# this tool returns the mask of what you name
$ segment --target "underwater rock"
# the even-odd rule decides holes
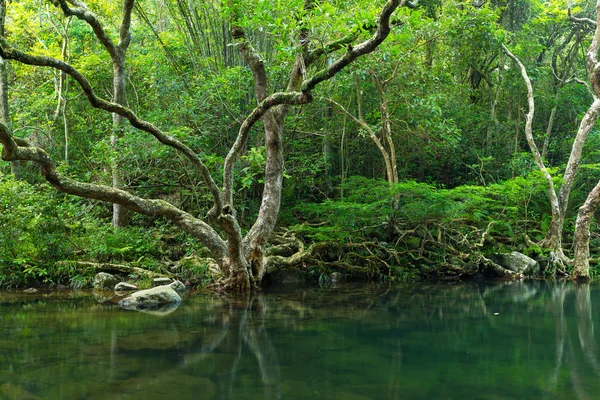
[[[169,286],[165,285],[163,286],[159,286],[149,289],[136,292],[129,296],[119,301],[119,306],[126,309],[136,310],[149,309],[155,309],[161,306],[171,304],[180,304],[181,299],[177,292]]]
[[[330,275],[331,282],[334,283],[338,283],[343,281],[344,279],[344,275],[339,272],[332,272]]]
[[[124,337],[119,337],[117,341],[117,345],[120,349],[130,351],[161,350],[180,348],[194,342],[193,341],[198,337],[187,332],[180,332],[176,330],[169,330],[165,331],[154,331],[130,336]]]
[[[94,277],[93,284],[93,289],[108,290],[113,290],[118,283],[121,282],[121,279],[114,275],[104,272],[100,272]]]
[[[14,400],[41,400],[42,398],[27,391],[18,386],[10,383],[6,383],[0,386],[0,397],[9,399]]]
[[[170,303],[163,305],[145,309],[137,309],[137,311],[147,314],[155,316],[162,317],[170,314],[176,310],[179,307],[180,303]]]
[[[103,289],[93,289],[92,294],[95,299],[98,303],[105,303],[111,301],[115,296],[115,294],[111,292],[106,291]]]

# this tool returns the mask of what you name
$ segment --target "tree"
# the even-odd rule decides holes
[[[589,251],[590,227],[592,220],[594,214],[600,204],[600,180],[588,195],[584,203],[579,209],[577,217],[574,238],[574,278],[578,280],[590,280],[589,263]],[[589,131],[595,123],[600,110],[600,65],[598,58],[598,52],[600,45],[600,0],[596,4],[596,21],[591,21],[584,18],[583,22],[595,25],[595,33],[586,55],[586,62],[590,76],[590,81],[594,96],[594,102],[586,115],[590,114],[589,119],[584,118],[580,130],[584,128]],[[572,17],[577,20],[583,20]]]
[[[528,143],[538,169],[542,172],[546,181],[552,216],[551,223],[546,237],[539,244],[551,250],[551,264],[560,265],[570,260],[564,255],[562,244],[563,231],[570,194],[578,171],[584,145],[591,130],[595,124],[600,112],[600,86],[597,82],[600,66],[597,61],[598,43],[600,39],[600,33],[596,27],[596,32],[587,52],[586,59],[587,68],[591,81],[591,87],[594,99],[581,121],[572,145],[570,154],[563,177],[563,182],[558,192],[555,188],[551,176],[546,167],[542,156],[535,142],[533,135],[534,97],[533,88],[525,67],[505,46],[504,50],[511,59],[516,63],[527,86],[529,110],[527,115],[525,131]],[[583,253],[588,254],[581,248],[587,246],[589,238],[589,223],[590,213],[596,208],[593,191],[580,211],[578,218],[579,229],[576,229],[575,238],[575,250],[577,262],[582,263]],[[586,266],[575,267],[575,276],[580,277]],[[594,23],[593,21],[572,17],[576,22],[585,23]],[[564,76],[560,80],[560,85],[565,81]],[[585,239],[585,232],[586,228],[588,239]]]
[[[312,101],[312,92],[319,84],[330,79],[358,58],[374,51],[388,36],[391,28],[390,19],[397,8],[406,5],[406,0],[388,0],[379,11],[375,22],[368,22],[363,26],[357,26],[349,33],[334,38],[326,44],[311,40],[310,17],[316,2],[305,0],[303,10],[295,10],[299,16],[295,36],[299,45],[285,91],[272,91],[273,84],[268,76],[266,63],[252,46],[243,26],[244,11],[238,2],[230,1],[224,11],[232,19],[231,36],[253,74],[255,95],[258,104],[241,124],[237,137],[225,159],[223,167],[223,186],[219,187],[205,163],[196,151],[151,123],[142,119],[130,109],[121,104],[116,96],[112,102],[99,97],[87,78],[72,65],[53,57],[30,54],[12,47],[5,37],[0,38],[0,57],[28,65],[52,68],[66,73],[78,84],[91,106],[115,114],[129,122],[132,127],[151,135],[164,145],[168,146],[189,160],[201,175],[211,194],[212,206],[203,220],[163,200],[143,198],[119,188],[77,181],[61,173],[53,159],[42,149],[13,136],[9,126],[0,123],[0,142],[2,146],[2,158],[7,161],[31,161],[40,165],[43,177],[58,190],[77,196],[119,204],[134,212],[165,217],[203,243],[219,265],[223,276],[220,287],[243,292],[256,288],[264,275],[267,262],[264,247],[275,227],[280,208],[283,178],[283,152],[282,135],[286,117],[291,106],[306,104]],[[259,121],[263,123],[266,147],[266,161],[262,199],[256,222],[244,236],[238,220],[234,202],[234,175],[235,165],[245,151],[251,130]],[[83,3],[77,0],[51,0],[52,4],[59,7],[67,15],[71,14],[83,19],[93,27],[98,38],[103,41],[102,27]],[[121,26],[121,40],[128,40],[126,11],[133,1],[125,0],[123,22]],[[367,40],[359,41],[363,32],[374,32]],[[320,62],[326,57],[334,59],[329,63]],[[111,45],[103,42],[109,50]]]

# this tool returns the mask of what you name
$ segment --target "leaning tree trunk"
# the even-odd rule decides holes
[[[574,236],[574,279],[581,280],[590,280],[589,265],[589,251],[590,227],[594,214],[600,203],[600,181],[589,194],[584,204],[580,207],[577,218]]]
[[[557,195],[552,178],[545,165],[544,161],[535,141],[533,135],[533,122],[535,110],[535,105],[533,88],[525,67],[519,59],[503,45],[503,50],[515,63],[518,67],[520,71],[527,88],[528,100],[528,111],[526,118],[525,133],[527,141],[537,167],[542,174],[546,182],[547,191],[550,202],[553,223],[551,227],[551,232],[557,233],[551,235],[550,239],[546,239],[545,247],[549,248],[552,251],[550,257],[553,263],[561,263],[564,256],[561,243],[562,231],[561,204]]]
[[[594,213],[600,203],[600,181],[589,194],[584,204],[580,207],[577,218],[574,236],[574,278],[578,280],[590,280],[589,267],[589,251],[590,227]],[[593,39],[588,49],[586,56],[586,65],[590,74],[591,89],[596,97],[593,104],[586,114],[580,126],[581,131],[585,121],[586,135],[594,125],[600,112],[600,99],[596,96],[600,96],[600,64],[598,61],[598,50],[600,46],[600,0],[597,0],[596,7],[595,31]],[[571,15],[569,7],[569,16],[574,19]],[[569,169],[569,164],[567,169],[566,176]],[[568,183],[565,178],[565,185]],[[583,143],[579,146],[583,147]]]
[[[581,122],[572,147],[571,152],[563,178],[563,182],[558,195],[558,200],[559,206],[558,213],[553,213],[550,227],[545,238],[541,243],[542,246],[550,249],[559,249],[562,253],[562,239],[564,227],[564,223],[568,206],[570,193],[572,189],[579,166],[582,153],[583,147],[591,130],[594,126],[600,112],[600,100],[596,98],[589,108]]]

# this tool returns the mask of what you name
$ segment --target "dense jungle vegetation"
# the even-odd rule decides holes
[[[597,5],[589,2],[522,0],[423,0],[419,1],[311,0],[146,0],[142,1],[66,0],[1,2],[0,28],[0,140],[4,162],[0,163],[0,287],[15,287],[41,283],[85,287],[98,270],[118,270],[142,278],[145,271],[175,275],[191,284],[248,291],[292,268],[322,283],[340,277],[358,279],[476,278],[488,274],[519,278],[493,261],[493,254],[518,250],[540,261],[543,277],[565,276],[588,279],[596,273],[599,238],[594,212],[600,200],[600,133],[594,123],[600,111]]]

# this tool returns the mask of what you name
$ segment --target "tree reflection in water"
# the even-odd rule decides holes
[[[221,297],[206,294],[188,295],[178,310],[162,316],[123,311],[109,301],[98,303],[86,293],[60,293],[29,296],[0,292],[0,398],[13,399],[27,393],[47,399],[143,398],[264,399],[428,399],[432,398],[531,399],[595,398],[600,389],[600,364],[594,326],[599,312],[592,307],[600,298],[599,286],[566,282],[503,282],[493,283],[340,286],[326,289],[317,288],[256,294],[247,298]]]

